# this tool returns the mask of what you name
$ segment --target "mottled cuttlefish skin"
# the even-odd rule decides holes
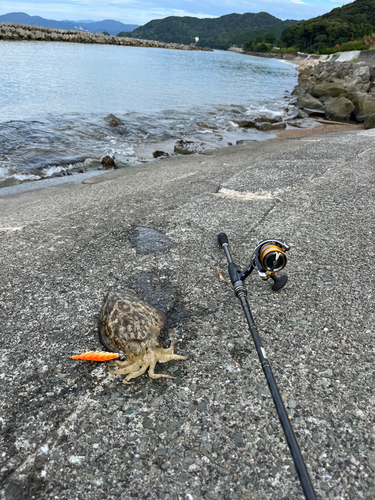
[[[115,363],[120,369],[110,371],[116,374],[128,374],[123,383],[129,383],[130,379],[135,378],[149,370],[148,373],[151,378],[174,378],[168,375],[155,374],[154,369],[157,362],[165,362],[176,359],[183,360],[187,358],[174,354],[174,342],[168,350],[160,346],[158,338],[161,331],[165,326],[166,320],[164,313],[127,292],[109,292],[105,297],[101,308],[98,326],[99,334],[120,350],[126,352],[126,359],[123,363],[119,361]]]

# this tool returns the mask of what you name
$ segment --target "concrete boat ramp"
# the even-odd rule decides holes
[[[290,243],[287,286],[277,294],[255,276],[248,280],[248,299],[319,499],[375,499],[374,335],[375,134],[370,130],[253,143],[185,157],[164,159],[138,168],[114,172],[73,183],[0,197],[1,281],[0,421],[1,499],[105,499],[220,500],[303,499],[302,491],[241,310],[227,279],[226,260],[216,241],[218,232],[227,232],[237,265],[245,266],[258,239],[277,236]],[[152,381],[145,374],[128,387],[103,364],[70,360],[70,355],[99,348],[96,329],[100,305],[107,290],[130,290],[166,312],[169,321],[161,336],[164,348],[177,340],[176,353],[188,356],[188,360],[156,365],[156,371],[176,378]]]

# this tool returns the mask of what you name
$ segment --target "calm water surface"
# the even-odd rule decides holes
[[[178,139],[192,140],[212,148],[234,144],[239,140],[265,139],[265,133],[242,129],[232,120],[245,120],[264,114],[285,114],[285,90],[291,91],[296,83],[296,71],[293,66],[275,59],[257,58],[224,51],[204,52],[46,42],[13,42],[1,41],[0,46],[0,180],[11,176],[24,180],[33,180],[80,168],[85,169],[97,166],[103,155],[112,154],[119,165],[123,166],[152,158],[152,152],[159,148],[172,154],[174,145]],[[109,127],[104,118],[111,113],[121,119],[123,124],[116,127]]]

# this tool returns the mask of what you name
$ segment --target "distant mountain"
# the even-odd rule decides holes
[[[95,21],[90,21],[85,23],[81,21],[58,21],[46,19],[38,16],[30,16],[25,13],[10,13],[0,16],[0,22],[6,22],[15,23],[38,26],[56,29],[73,30],[94,33],[101,33],[104,31],[112,35],[116,35],[122,31],[126,31],[130,32],[139,26],[137,25],[124,24],[118,21],[111,20]]]
[[[130,33],[123,32],[118,35],[142,39],[156,40],[168,43],[182,43],[188,45],[195,42],[197,36],[199,40],[196,45],[202,47],[209,47],[219,49],[226,49],[233,45],[241,46],[245,43],[267,32],[273,34],[278,38],[287,27],[295,25],[298,21],[290,20],[283,21],[265,12],[254,14],[250,13],[240,14],[231,14],[212,19],[200,19],[193,17],[179,17],[173,16],[157,20],[153,20],[143,26],[138,27]]]

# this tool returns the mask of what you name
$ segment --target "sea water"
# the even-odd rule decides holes
[[[133,165],[153,158],[153,151],[160,150],[172,154],[177,140],[189,140],[211,149],[250,140],[260,140],[270,136],[254,129],[242,129],[236,122],[264,115],[285,115],[287,101],[285,97],[295,86],[297,73],[293,65],[274,59],[256,57],[225,51],[207,52],[54,42],[0,41],[0,180],[12,177],[22,180],[35,180],[76,171],[77,167],[83,171],[98,166],[103,156],[112,155],[119,166]],[[110,127],[105,119],[111,113],[123,122],[117,127]]]

